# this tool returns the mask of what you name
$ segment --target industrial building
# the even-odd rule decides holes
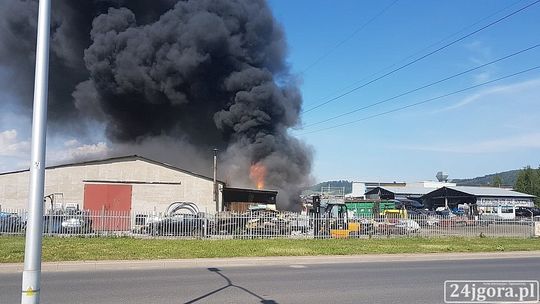
[[[535,196],[514,191],[509,189],[489,187],[456,186],[452,187],[443,187],[423,195],[421,199],[427,207],[434,209],[438,207],[445,207],[454,208],[461,204],[475,205],[480,208],[488,210],[498,207],[505,207],[511,209],[515,207],[533,207]]]
[[[352,192],[351,197],[373,199],[413,199],[417,200],[424,195],[436,189],[447,186],[456,186],[456,184],[448,181],[448,174],[441,171],[436,174],[437,181],[427,181],[408,183],[410,182],[352,182]]]
[[[223,210],[227,211],[244,212],[248,210],[250,206],[259,205],[263,205],[267,207],[275,209],[276,207],[276,201],[278,192],[270,190],[260,190],[248,189],[225,187],[222,192],[223,205]]]
[[[171,202],[182,201],[196,203],[201,212],[211,212],[216,210],[216,204],[214,200],[214,184],[212,178],[198,174],[140,156],[133,155],[106,159],[47,167],[45,171],[45,195],[54,195],[54,204],[77,204],[81,209],[92,210],[125,211],[163,211]],[[4,209],[26,208],[28,200],[29,182],[29,170],[18,171],[0,174],[0,207]],[[222,195],[225,182],[218,181],[218,207],[221,211],[223,206]]]
[[[429,188],[410,186],[388,187],[377,187],[365,193],[366,199],[380,199],[384,200],[397,199],[411,199],[418,200],[424,195],[432,191],[434,189]]]
[[[389,186],[394,187],[404,186],[407,184],[404,182],[375,182],[357,181],[353,181],[352,184],[352,193],[349,194],[348,197],[359,198],[365,198],[365,194],[370,191],[378,187],[385,187]]]
[[[437,189],[444,187],[455,187],[457,184],[444,181],[425,181],[423,182],[410,183],[396,184],[390,184],[388,183],[384,186],[378,186],[373,188],[365,193],[366,198],[371,199],[411,199],[420,201],[423,196]]]
[[[448,182],[448,175],[440,171],[437,175],[438,181],[428,181],[412,183],[382,183],[378,185],[374,183],[364,183],[366,191],[364,197],[368,199],[379,199],[383,200],[402,199],[410,199],[423,203],[426,208],[433,209],[442,207],[452,209],[464,204],[473,205],[481,210],[488,212],[497,209],[501,209],[510,210],[516,207],[534,207],[534,196],[518,192],[511,189],[488,187],[457,186],[456,183]]]

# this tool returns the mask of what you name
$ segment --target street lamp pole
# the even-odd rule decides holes
[[[49,58],[50,14],[51,0],[39,0],[39,14],[38,19],[35,76],[33,111],[32,138],[30,171],[29,206],[25,245],[24,269],[22,281],[21,304],[38,304],[40,300],[40,286],[43,222],[43,208],[45,165],[45,157],[46,137]]]

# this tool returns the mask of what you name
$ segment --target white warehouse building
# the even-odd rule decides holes
[[[217,209],[214,200],[213,179],[208,177],[188,171],[163,163],[139,156],[135,155],[47,167],[45,171],[45,195],[54,195],[55,199],[53,204],[76,204],[82,209],[90,210],[129,211],[164,211],[172,202],[195,202],[202,212],[212,212]],[[0,209],[20,209],[27,208],[29,188],[29,170],[0,173]],[[219,209],[222,209],[222,190],[224,186],[224,182],[218,182]]]

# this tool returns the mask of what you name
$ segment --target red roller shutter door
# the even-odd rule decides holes
[[[90,211],[92,215],[93,225],[94,230],[112,230],[116,231],[121,230],[129,230],[130,226],[130,215],[132,199],[132,185],[102,184],[86,184],[84,190],[84,209]]]

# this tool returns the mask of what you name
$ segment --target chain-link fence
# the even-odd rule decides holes
[[[43,218],[43,235],[96,237],[105,236],[128,236],[144,238],[192,238],[205,239],[293,238],[358,238],[419,236],[424,237],[454,236],[475,237],[518,237],[522,238],[540,236],[540,217],[519,217],[509,220],[483,216],[423,215],[410,215],[399,213],[392,216],[336,217],[319,214],[307,214],[266,210],[250,211],[242,214],[227,212],[213,214],[199,213],[195,214],[185,213],[169,214],[153,212],[143,212],[58,210],[46,212]],[[25,235],[27,212],[23,210],[0,210],[0,235]]]

